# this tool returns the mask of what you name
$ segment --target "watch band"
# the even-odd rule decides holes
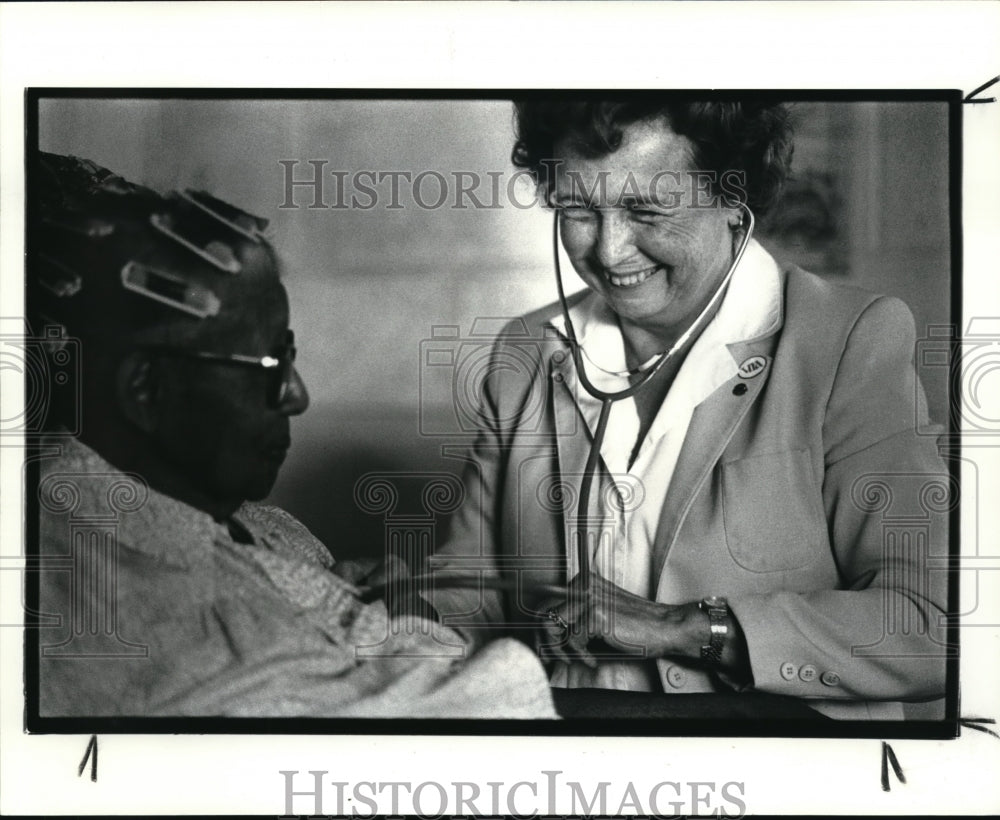
[[[699,602],[698,607],[709,614],[711,636],[708,644],[702,646],[700,651],[701,659],[713,667],[720,667],[725,640],[729,633],[730,610],[726,599],[718,596],[710,596]]]

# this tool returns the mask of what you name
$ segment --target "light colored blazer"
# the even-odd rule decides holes
[[[902,301],[835,284],[794,268],[782,272],[782,319],[765,336],[729,346],[736,364],[761,356],[766,366],[752,378],[733,377],[696,408],[662,509],[653,551],[657,601],[680,604],[711,595],[726,596],[747,640],[755,690],[814,699],[817,709],[838,718],[903,718],[900,700],[932,700],[944,696],[947,523],[955,494],[927,423],[926,404],[913,364],[915,336],[912,316]],[[564,379],[572,364],[566,344],[545,325],[559,310],[550,306],[509,324],[496,344],[482,390],[482,425],[474,445],[464,454],[466,498],[432,564],[437,569],[479,570],[521,580],[518,595],[437,589],[430,598],[447,623],[483,638],[533,626],[539,602],[533,583],[563,583],[576,572],[574,555],[565,549],[591,437]],[[656,664],[664,692],[709,692],[726,686],[695,663],[661,658]]]

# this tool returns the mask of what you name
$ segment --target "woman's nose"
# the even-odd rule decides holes
[[[310,402],[308,391],[297,369],[293,367],[289,384],[280,408],[282,415],[292,416],[304,413]]]
[[[595,252],[598,261],[603,267],[611,269],[634,255],[634,240],[631,223],[625,212],[617,208],[609,208],[599,213]]]

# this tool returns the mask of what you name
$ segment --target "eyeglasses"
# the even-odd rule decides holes
[[[293,331],[288,329],[285,342],[277,354],[259,357],[233,353],[229,354],[205,351],[191,350],[163,345],[143,345],[141,349],[167,356],[264,369],[268,377],[267,392],[267,402],[273,408],[278,408],[287,401],[294,377],[294,365],[296,354]]]

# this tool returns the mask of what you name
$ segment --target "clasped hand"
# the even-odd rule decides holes
[[[697,620],[697,605],[671,605],[649,600],[628,591],[595,573],[591,573],[587,585],[579,574],[570,582],[565,597],[548,599],[539,608],[540,648],[545,658],[563,661],[579,660],[591,666],[596,666],[596,656],[610,653],[627,658],[657,658],[672,655],[697,655],[701,643]]]

